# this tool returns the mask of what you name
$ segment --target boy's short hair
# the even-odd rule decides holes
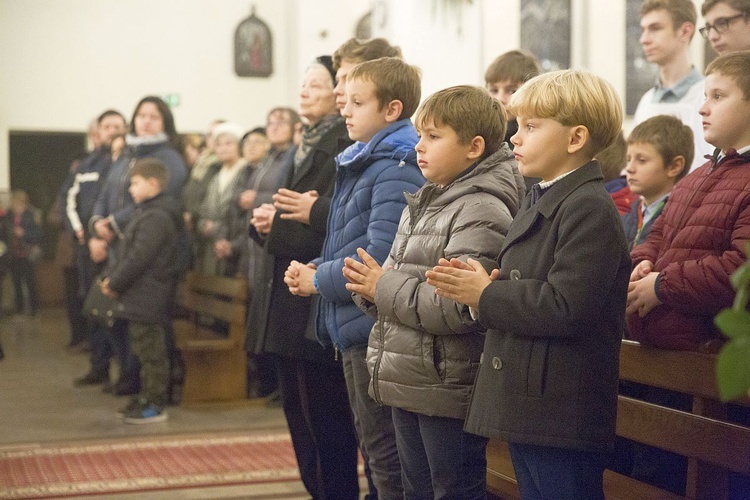
[[[101,113],[97,118],[96,123],[101,124],[104,119],[110,116],[115,116],[121,119],[123,124],[127,124],[127,120],[123,114],[113,109],[108,109]]]
[[[411,118],[419,105],[421,97],[421,72],[417,67],[408,64],[400,58],[390,57],[385,57],[357,64],[348,74],[347,81],[360,80],[372,82],[375,87],[375,94],[381,109],[393,100],[398,100],[402,103],[403,107],[400,119]]]
[[[685,165],[681,173],[676,177],[675,181],[680,180],[689,172],[694,156],[694,139],[692,129],[673,116],[667,115],[658,115],[648,119],[636,126],[628,137],[627,144],[650,144],[660,155],[666,168],[676,157],[681,156],[685,158]]]
[[[129,178],[133,178],[135,176],[140,176],[146,179],[156,179],[160,187],[160,190],[164,190],[169,180],[169,173],[166,166],[162,161],[155,158],[143,158],[137,160],[129,172]]]
[[[467,85],[448,87],[429,96],[419,109],[415,121],[416,129],[421,130],[427,127],[427,123],[430,119],[436,126],[448,126],[456,132],[462,144],[467,144],[476,136],[481,136],[485,143],[485,149],[480,161],[488,157],[499,149],[503,142],[507,127],[507,117],[503,105],[498,101],[490,96],[486,90],[480,87]]]
[[[750,100],[750,51],[740,51],[718,57],[709,64],[705,71],[706,76],[717,73],[733,80],[737,86],[741,89],[745,100]]]
[[[367,40],[363,40],[352,38],[339,47],[333,54],[333,65],[334,71],[338,71],[343,60],[347,60],[355,63],[359,63],[385,57],[391,57],[402,58],[401,49],[397,46],[392,46],[385,38],[376,38]]]
[[[494,83],[504,81],[510,81],[514,83],[521,84],[540,74],[541,70],[538,61],[534,55],[528,52],[520,50],[511,50],[500,55],[488,66],[484,78],[487,83]]]
[[[640,18],[651,12],[657,10],[666,10],[672,20],[673,26],[675,30],[687,22],[695,25],[697,21],[697,12],[694,3],[690,0],[645,0],[641,7]]]
[[[601,168],[604,179],[602,181],[607,182],[621,177],[622,170],[626,167],[627,161],[627,147],[622,131],[617,136],[612,144],[597,154],[596,158]]]
[[[520,87],[511,97],[508,107],[512,115],[534,118],[551,118],[565,126],[584,126],[589,130],[590,144],[586,152],[593,157],[612,143],[620,132],[623,120],[622,104],[617,93],[610,83],[588,71],[580,70],[559,70],[540,75],[530,80]]]
[[[704,17],[713,7],[720,3],[723,3],[738,11],[746,14],[750,14],[750,0],[706,0],[701,7],[701,13]]]

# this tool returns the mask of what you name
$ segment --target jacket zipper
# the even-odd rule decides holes
[[[378,405],[383,405],[383,403],[379,391],[379,370],[384,350],[384,336],[382,323],[383,317],[379,313],[377,323],[380,343],[380,347],[373,371],[372,379],[374,398]]]

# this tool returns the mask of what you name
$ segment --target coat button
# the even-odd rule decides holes
[[[521,276],[520,270],[514,269],[510,271],[510,279],[513,280],[520,280]]]
[[[492,365],[494,369],[499,370],[501,369],[503,364],[501,359],[497,357],[493,357],[492,361]]]

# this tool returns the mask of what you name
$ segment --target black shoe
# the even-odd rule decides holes
[[[74,381],[74,386],[78,387],[90,385],[97,385],[104,384],[109,382],[109,378],[108,374],[89,372],[88,374]]]

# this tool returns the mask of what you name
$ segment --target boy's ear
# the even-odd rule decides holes
[[[684,156],[678,155],[665,167],[667,176],[673,180],[677,178],[683,171],[686,167],[686,160]]]
[[[390,123],[397,121],[400,117],[402,113],[403,109],[403,103],[399,100],[392,100],[386,105],[386,109],[385,120]]]
[[[467,154],[467,159],[475,160],[479,158],[484,154],[485,146],[485,141],[483,137],[479,136],[475,136],[470,142],[470,148]]]
[[[570,128],[569,136],[568,151],[569,154],[576,154],[589,144],[590,136],[588,129],[583,124]]]
[[[684,22],[677,30],[677,37],[683,39],[689,43],[692,37],[695,32],[695,25],[689,22]]]

